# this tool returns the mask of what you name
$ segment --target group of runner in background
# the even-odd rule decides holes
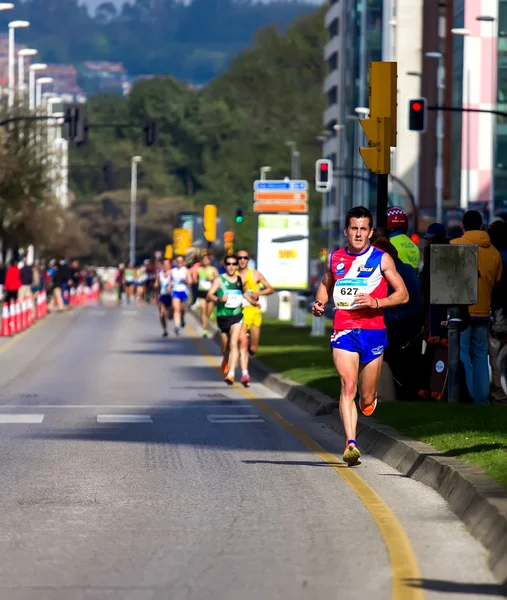
[[[195,253],[187,258],[180,255],[171,259],[145,260],[142,266],[134,268],[132,264],[119,266],[116,282],[118,293],[118,302],[122,304],[124,295],[126,304],[158,303],[163,338],[168,336],[168,321],[173,321],[175,335],[179,335],[185,324],[185,314],[190,302],[200,310],[203,337],[209,337],[209,320],[216,306],[217,325],[221,333],[223,359],[222,366],[226,383],[232,385],[235,380],[235,372],[239,362],[241,370],[241,383],[247,388],[250,384],[248,366],[249,354],[253,356],[258,349],[262,319],[260,297],[272,294],[274,290],[261,273],[255,269],[255,263],[247,251],[241,250],[237,254],[228,256],[220,263],[209,252]]]

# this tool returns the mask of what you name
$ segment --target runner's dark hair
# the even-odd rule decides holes
[[[350,209],[346,214],[345,223],[345,227],[349,227],[351,218],[369,218],[370,228],[373,228],[373,217],[370,211],[366,207],[362,206],[358,206]]]

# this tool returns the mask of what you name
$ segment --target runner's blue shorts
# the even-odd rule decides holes
[[[173,291],[172,293],[172,297],[179,300],[183,303],[188,301],[188,296],[187,292],[183,291]]]
[[[331,347],[350,352],[358,353],[360,363],[366,364],[381,356],[387,346],[387,333],[385,329],[376,330],[356,329],[350,330],[333,330],[330,340]]]

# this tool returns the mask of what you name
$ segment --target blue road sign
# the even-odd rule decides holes
[[[281,180],[258,180],[254,182],[254,190],[257,191],[265,190],[296,191],[304,191],[308,190],[308,182],[303,180],[291,180],[287,181]]]

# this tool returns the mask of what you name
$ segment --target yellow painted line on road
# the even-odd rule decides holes
[[[258,408],[279,425],[298,439],[310,450],[337,472],[340,476],[358,496],[371,515],[378,527],[386,545],[390,561],[392,577],[392,600],[425,600],[424,590],[412,587],[420,578],[420,573],[416,557],[411,544],[400,522],[374,489],[369,486],[358,474],[355,470],[348,467],[335,455],[328,452],[300,428],[284,419],[281,415],[250,391],[236,384],[234,388],[246,397]],[[195,343],[198,349],[213,369],[219,372],[221,379],[223,374],[216,358],[212,356],[193,330],[187,325],[186,330]]]
[[[50,313],[43,319],[38,321],[34,324],[22,332],[17,334],[11,339],[0,347],[0,354],[6,351],[9,349],[20,340],[43,324],[48,321],[48,319],[52,317],[54,313]]]

